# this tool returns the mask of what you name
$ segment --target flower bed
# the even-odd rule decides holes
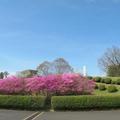
[[[2,80],[1,78],[0,83],[0,94],[20,94],[24,95],[28,94],[29,95],[33,94],[50,95],[76,95],[87,94],[91,94],[93,91],[95,86],[95,82],[93,80],[89,80],[86,78],[78,74],[65,74],[61,75],[56,75],[40,76],[36,76],[32,78],[19,78],[12,76],[14,77],[9,77],[5,79]]]

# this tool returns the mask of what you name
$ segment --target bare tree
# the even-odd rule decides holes
[[[41,64],[37,67],[38,75],[42,75],[55,74],[71,73],[73,72],[73,68],[71,67],[67,61],[62,58],[59,58],[57,59],[52,62],[50,62],[46,61]]]
[[[47,61],[46,61],[42,63],[37,67],[38,75],[48,75],[49,74],[49,70],[51,65],[51,63]]]
[[[62,58],[59,58],[53,61],[53,65],[55,69],[56,74],[70,73],[74,72],[73,71],[73,69],[66,60]]]
[[[99,66],[103,69],[102,70],[106,72],[107,73],[109,68],[113,68],[112,69],[116,67],[119,67],[120,69],[120,48],[118,47],[111,47],[113,48],[108,48],[106,52],[104,54],[98,61]]]

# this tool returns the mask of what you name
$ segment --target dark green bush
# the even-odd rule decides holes
[[[87,76],[87,78],[91,80],[92,79],[94,78],[91,76]]]
[[[117,85],[120,85],[120,79],[117,79],[116,82]]]
[[[109,84],[111,84],[112,79],[110,78],[105,78],[104,81],[104,83]]]
[[[105,83],[105,78],[101,78],[101,82],[100,80],[101,83]]]
[[[101,77],[96,77],[94,78],[95,82],[100,82],[101,81]]]
[[[112,92],[117,92],[118,90],[116,86],[112,85],[110,85],[110,87],[109,85],[107,89],[108,91],[109,92],[111,93]]]
[[[98,89],[102,91],[105,90],[106,90],[106,86],[102,84],[101,83],[98,87]]]
[[[116,108],[120,108],[120,95],[115,95],[111,96],[113,95],[98,96],[90,95],[92,96],[88,95],[83,95],[85,96],[58,96],[52,97],[51,104],[53,109],[58,110],[76,110],[91,109],[103,109]]]
[[[17,109],[22,109],[33,110],[37,110],[44,109],[45,103],[46,98],[43,96],[20,96],[14,95],[16,96],[12,95],[0,95],[0,108],[4,108]]]
[[[96,89],[98,89],[98,85],[96,83],[95,88]]]

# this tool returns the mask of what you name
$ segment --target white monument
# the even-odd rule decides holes
[[[83,76],[87,76],[87,70],[86,66],[83,66]]]

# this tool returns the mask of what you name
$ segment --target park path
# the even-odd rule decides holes
[[[120,120],[120,110],[116,110],[104,111],[88,111],[78,112],[80,111],[72,112],[45,112],[41,111],[43,112],[37,111],[38,112],[32,111],[26,111],[10,110],[0,110],[0,120]]]
[[[34,120],[120,120],[120,110],[113,110],[111,111],[95,111],[79,112],[46,112],[40,116],[39,116]]]

